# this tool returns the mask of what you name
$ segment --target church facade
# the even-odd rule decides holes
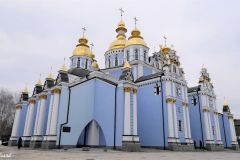
[[[224,105],[223,114],[219,113],[216,108],[216,97],[208,74],[205,68],[202,69],[199,86],[190,88],[188,86],[176,51],[165,44],[160,46],[160,50],[149,55],[149,48],[136,25],[128,39],[126,37],[127,30],[124,21],[121,19],[116,29],[117,36],[105,53],[105,69],[99,68],[93,52],[88,43],[88,39],[83,35],[76,46],[70,59],[70,67],[68,70],[64,63],[55,79],[50,72],[43,85],[40,79],[36,84],[33,92],[30,98],[27,90],[23,91],[19,102],[16,106],[15,118],[9,145],[15,145],[19,137],[22,137],[24,147],[38,148],[57,148],[90,146],[91,147],[104,147],[120,149],[127,151],[140,151],[141,148],[146,147],[175,150],[194,150],[194,147],[202,147],[211,150],[221,150],[225,147],[237,149],[236,137],[233,122],[233,117],[227,104]]]

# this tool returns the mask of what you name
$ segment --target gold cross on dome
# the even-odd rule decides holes
[[[135,16],[134,18],[135,26],[136,29],[136,25],[138,20]]]
[[[84,26],[82,29],[83,33],[83,37],[84,37],[86,30],[86,28]]]
[[[120,10],[121,20],[124,12],[124,11],[121,7],[119,10]]]

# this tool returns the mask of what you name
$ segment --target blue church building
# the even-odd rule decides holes
[[[20,101],[16,106],[15,118],[9,145],[16,145],[18,138],[22,137],[24,147],[52,149],[50,148],[95,147],[104,147],[118,149],[125,151],[140,151],[141,148],[148,147],[181,151],[190,150],[194,150],[194,147],[201,147],[210,150],[221,150],[224,148],[230,148],[237,149],[236,136],[233,121],[233,117],[227,104],[224,105],[222,114],[217,111],[216,104],[216,97],[207,70],[203,67],[199,82],[199,86],[190,88],[188,86],[176,51],[167,45],[166,43],[160,46],[160,50],[149,55],[149,48],[136,25],[131,31],[131,35],[127,38],[127,29],[123,20],[121,19],[116,28],[116,38],[110,45],[105,54],[105,69],[100,69],[95,58],[95,55],[89,46],[88,40],[84,34],[79,40],[70,58],[70,67],[68,70],[64,63],[58,72],[57,77],[53,77],[52,73],[49,74],[44,83],[40,80],[36,83],[32,94],[30,96],[26,88],[22,93]]]

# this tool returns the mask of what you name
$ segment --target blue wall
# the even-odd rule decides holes
[[[219,114],[218,116],[219,120],[220,130],[221,135],[221,139],[223,142],[225,148],[231,148],[232,146],[232,140],[231,140],[232,138],[230,130],[230,126],[228,118],[228,116],[224,114]]]
[[[196,142],[196,146],[199,147],[200,147],[200,141],[203,141],[205,147],[205,132],[204,121],[202,109],[201,100],[201,96],[199,96],[199,100],[196,101],[198,102],[195,107],[192,103],[192,100],[193,96],[188,96],[189,102],[189,111],[191,131],[192,139]],[[199,113],[199,104],[200,106],[200,112]],[[201,121],[200,118],[200,113],[201,112]],[[197,98],[197,95],[194,96]],[[202,128],[201,126],[202,124]]]
[[[148,67],[144,66],[143,67],[143,74],[144,76],[152,74],[152,69]]]
[[[62,132],[61,145],[77,145],[78,140],[82,132],[87,125],[90,121],[95,120],[100,126],[105,137],[107,147],[108,146],[113,146],[114,142],[114,127],[115,91],[115,86],[97,79],[93,79],[88,81],[81,84],[75,86],[71,88],[70,110],[69,113],[69,121],[67,125],[63,125],[71,127],[71,133]],[[66,117],[66,111],[67,106],[64,98],[63,100],[61,94],[60,109],[60,113],[58,123],[58,127],[65,121],[64,117]],[[66,94],[64,91],[62,90],[62,94]],[[65,116],[60,116],[64,114]],[[59,127],[58,130],[59,132]]]
[[[153,84],[147,85],[139,87],[138,92],[137,98],[138,100],[138,130],[140,141],[141,146],[162,147],[164,146],[163,131],[162,106],[161,94],[159,95],[155,95],[154,92],[154,88],[156,84],[155,83]],[[165,135],[166,147],[167,145],[168,130],[167,125],[167,113],[166,108],[164,113],[165,119]],[[164,85],[163,88],[165,88]],[[164,100],[165,102],[165,97]]]
[[[24,129],[25,125],[26,116],[28,107],[28,103],[23,103],[22,108],[20,112],[20,119],[19,126],[18,130],[17,137],[23,136]]]

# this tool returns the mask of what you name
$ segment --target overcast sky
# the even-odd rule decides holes
[[[86,1],[76,0],[0,0],[0,87],[8,88],[13,91],[21,91],[27,83],[31,93],[34,85],[39,78],[39,74],[42,74],[42,80],[46,78],[52,65],[54,76],[56,76],[66,56],[67,64],[79,37],[83,34],[81,29],[84,25],[87,29],[86,35],[90,42],[94,43],[93,50],[102,69],[104,66],[104,54],[107,49],[116,36],[115,30],[116,26],[120,19],[119,7],[125,10],[123,18],[126,24],[128,31],[128,37],[134,25],[133,17],[137,17],[139,20],[137,25],[150,49],[150,53],[154,51],[154,47],[159,51],[159,44],[163,43],[163,36],[166,35],[168,45],[173,44],[180,58],[181,65],[184,69],[186,78],[188,82],[189,87],[197,85],[201,68],[203,64],[207,68],[213,83],[217,97],[217,106],[219,111],[222,111],[222,105],[225,96],[229,103],[231,110],[235,117],[240,118],[240,73],[239,69],[240,53],[240,0],[149,0],[145,1],[141,0],[87,0]]]

